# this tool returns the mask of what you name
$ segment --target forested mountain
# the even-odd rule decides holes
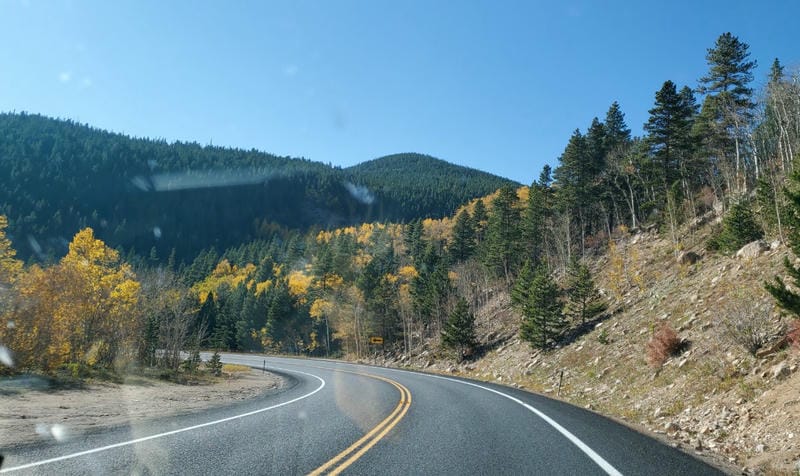
[[[459,206],[471,199],[481,195],[478,190],[495,190],[510,183],[507,179],[473,169],[453,164],[427,155],[414,153],[402,153],[382,157],[345,169],[353,183],[365,185],[377,195],[384,198],[379,205],[383,214],[400,217],[405,220],[423,217],[442,217],[451,213]],[[402,188],[396,185],[403,184]]]
[[[370,221],[402,221],[420,217],[440,217],[452,212],[463,200],[486,194],[511,181],[425,157],[425,163],[438,165],[425,171],[426,184],[437,187],[434,194],[420,186],[420,161],[391,159],[393,173],[382,176],[374,166],[345,170],[309,160],[281,157],[261,152],[185,143],[133,138],[69,121],[22,113],[0,115],[0,213],[9,217],[9,233],[22,257],[45,259],[65,254],[68,239],[85,226],[94,228],[98,236],[112,246],[165,258],[175,249],[178,259],[192,259],[200,250],[213,246],[220,250],[254,239],[270,237],[278,230],[334,227]],[[405,163],[413,166],[403,173]]]

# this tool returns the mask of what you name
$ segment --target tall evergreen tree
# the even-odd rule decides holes
[[[457,216],[452,232],[452,239],[448,250],[454,263],[458,263],[466,260],[472,256],[475,248],[475,229],[473,221],[468,211],[464,208]]]
[[[658,187],[665,195],[675,182],[681,181],[684,186],[685,192],[689,192],[688,179],[694,175],[691,165],[691,156],[693,152],[693,145],[691,132],[696,109],[693,95],[690,89],[684,87],[679,93],[673,81],[666,81],[661,88],[655,95],[655,106],[649,111],[650,116],[644,128],[648,135],[646,139],[656,164],[655,171]]]
[[[709,66],[709,72],[699,80],[698,92],[706,95],[697,123],[696,134],[702,140],[701,144],[706,155],[717,158],[717,168],[721,168],[730,192],[741,192],[747,190],[747,185],[744,167],[745,143],[742,139],[742,131],[752,116],[754,105],[752,98],[752,89],[749,85],[753,79],[753,71],[757,63],[749,58],[749,46],[728,32],[719,36],[713,48],[708,49],[706,59]]]
[[[569,279],[567,286],[567,292],[568,302],[566,308],[566,314],[575,321],[585,324],[587,320],[591,320],[606,309],[606,305],[602,300],[593,280],[590,271],[586,265],[577,260],[573,260],[568,271]]]
[[[484,201],[482,199],[478,199],[475,204],[472,216],[473,222],[475,226],[476,239],[478,246],[482,243],[485,236],[485,229],[488,223],[488,215]]]
[[[523,310],[523,321],[521,327],[521,338],[537,348],[547,349],[550,342],[556,338],[563,329],[565,324],[562,312],[562,305],[559,299],[559,288],[544,266],[539,266],[532,280],[527,303]]]
[[[520,214],[516,203],[518,199],[514,187],[507,186],[500,189],[498,195],[492,203],[491,213],[489,217],[485,247],[485,262],[489,268],[499,275],[505,277],[506,283],[510,283],[515,266],[519,259],[519,222]]]
[[[607,154],[613,153],[616,150],[627,145],[631,139],[631,132],[625,121],[624,116],[617,101],[614,101],[607,111],[604,123],[605,137],[604,147]]]
[[[443,345],[457,350],[460,362],[472,349],[476,344],[474,315],[470,310],[466,299],[460,298],[456,304],[454,311],[451,313],[442,331],[442,341]]]

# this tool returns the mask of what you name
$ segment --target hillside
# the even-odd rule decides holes
[[[405,153],[386,156],[365,162],[345,169],[354,183],[367,186],[374,194],[385,197],[380,206],[383,214],[400,217],[406,221],[418,217],[442,217],[452,214],[454,210],[471,199],[485,194],[477,193],[480,189],[493,191],[512,182],[501,177],[466,167],[453,164],[427,155],[414,153]],[[402,188],[396,185],[403,184]]]
[[[259,238],[268,238],[276,229],[305,230],[312,228],[326,228],[372,221],[400,221],[448,215],[463,201],[488,193],[511,181],[427,157],[425,162],[395,161],[390,174],[384,174],[376,164],[387,164],[384,158],[347,171],[309,160],[275,156],[268,153],[186,143],[133,138],[69,121],[22,113],[0,115],[0,213],[9,217],[9,232],[22,258],[61,256],[70,237],[80,229],[90,225],[108,244],[148,256],[152,247],[163,260],[175,247],[179,259],[190,260],[201,250],[213,246],[220,250]]]
[[[671,241],[654,233],[622,234],[615,237],[616,253],[603,254],[589,261],[602,294],[612,303],[606,315],[594,322],[583,332],[548,351],[533,348],[518,335],[523,317],[512,307],[509,293],[502,289],[476,311],[476,333],[485,352],[473,361],[456,364],[450,353],[443,352],[435,337],[409,353],[391,354],[372,362],[453,374],[511,385],[559,398],[619,419],[653,433],[680,448],[758,474],[793,474],[800,459],[800,408],[797,397],[800,386],[800,356],[780,339],[779,333],[792,320],[781,315],[762,283],[785,273],[781,261],[792,252],[777,241],[748,256],[720,255],[704,251],[703,245],[714,229],[713,223],[694,230],[684,227],[679,235],[701,258],[694,264],[681,264],[676,260]],[[733,339],[728,330],[730,320],[742,314],[763,316],[761,323],[774,337],[753,356]],[[646,346],[655,328],[665,323],[675,329],[684,344],[682,350],[656,369],[648,364]]]

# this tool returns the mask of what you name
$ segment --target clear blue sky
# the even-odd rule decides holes
[[[130,135],[249,148],[347,166],[390,153],[416,151],[526,182],[536,178],[544,163],[555,164],[572,131],[603,115],[612,101],[618,100],[634,133],[640,133],[655,92],[666,79],[693,86],[706,69],[704,54],[721,32],[730,31],[751,45],[752,57],[758,60],[757,83],[761,83],[774,56],[790,65],[800,63],[800,41],[797,37],[798,1],[661,1],[657,2],[415,1],[162,1],[0,0],[0,110],[33,112],[75,120]]]

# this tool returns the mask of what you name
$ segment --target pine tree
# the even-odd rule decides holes
[[[475,248],[475,229],[473,221],[468,211],[464,208],[457,216],[452,232],[452,240],[448,249],[454,263],[458,263],[466,260],[472,256]]]
[[[532,282],[535,276],[535,270],[530,260],[527,260],[522,267],[516,278],[514,285],[511,291],[511,298],[512,304],[524,313],[524,310],[529,303],[529,298]]]
[[[774,276],[773,282],[764,282],[765,288],[773,297],[781,308],[792,314],[795,319],[800,319],[800,293],[796,290],[800,288],[800,266],[795,266],[787,255],[783,263],[786,272],[791,279],[790,288],[779,275]],[[784,194],[789,203],[788,206],[793,223],[797,224],[800,216],[800,192],[796,191],[800,181],[800,172],[795,171],[790,177],[790,182],[793,187],[785,189]],[[800,227],[794,226],[789,229],[788,244],[793,253],[796,257],[800,256]]]
[[[607,154],[611,154],[630,143],[631,139],[631,132],[626,123],[625,124],[624,114],[621,110],[617,101],[614,101],[607,112],[604,123],[605,133],[605,140],[604,147]]]
[[[208,369],[213,375],[217,376],[221,375],[223,365],[221,361],[221,357],[218,351],[215,351],[209,360],[206,365]]]
[[[602,300],[593,280],[590,271],[586,265],[577,260],[573,260],[570,266],[569,273],[569,281],[567,287],[567,293],[568,301],[566,309],[566,314],[573,320],[581,323],[581,325],[594,318],[605,310],[607,306]]]
[[[649,110],[650,116],[644,128],[648,134],[647,141],[654,159],[658,165],[656,169],[658,186],[665,194],[673,184],[688,174],[687,166],[689,157],[692,152],[691,130],[696,109],[691,91],[686,88],[679,93],[673,81],[666,81],[661,88],[655,95],[655,107]]]
[[[465,356],[469,355],[476,344],[474,315],[470,310],[466,299],[460,298],[456,304],[454,311],[450,315],[442,332],[442,342],[444,346],[457,350],[460,362]]]
[[[549,191],[546,186],[540,184],[535,182],[530,186],[527,205],[522,215],[521,234],[526,259],[533,262],[534,266],[539,264],[542,260],[545,250],[545,233],[547,225],[546,219],[550,211],[549,208],[548,198]]]
[[[476,239],[478,246],[483,242],[485,231],[488,221],[488,214],[484,203],[482,199],[478,199],[475,204],[472,216],[473,222],[475,226]]]
[[[499,190],[498,196],[494,199],[487,229],[485,261],[486,265],[497,274],[505,277],[507,283],[511,283],[511,277],[519,257],[519,211],[516,205],[517,197],[514,187],[506,186]]]
[[[712,240],[711,247],[715,247],[726,252],[732,252],[736,251],[746,244],[759,239],[764,236],[763,230],[756,220],[747,202],[742,199],[732,206],[723,219],[722,231],[716,239]]]
[[[717,39],[714,47],[709,49],[706,58],[709,68],[708,74],[699,80],[698,92],[706,95],[696,126],[696,135],[700,138],[704,153],[721,161],[729,190],[736,193],[746,191],[746,184],[744,168],[742,130],[744,126],[752,117],[754,106],[752,99],[753,90],[749,86],[753,79],[753,70],[757,65],[756,61],[749,60],[749,46],[728,32],[721,35]]]
[[[564,320],[561,303],[559,299],[559,288],[544,266],[539,266],[536,271],[530,287],[528,302],[523,310],[523,321],[521,327],[521,338],[529,342],[532,346],[547,349],[549,343],[557,337],[564,327]]]

